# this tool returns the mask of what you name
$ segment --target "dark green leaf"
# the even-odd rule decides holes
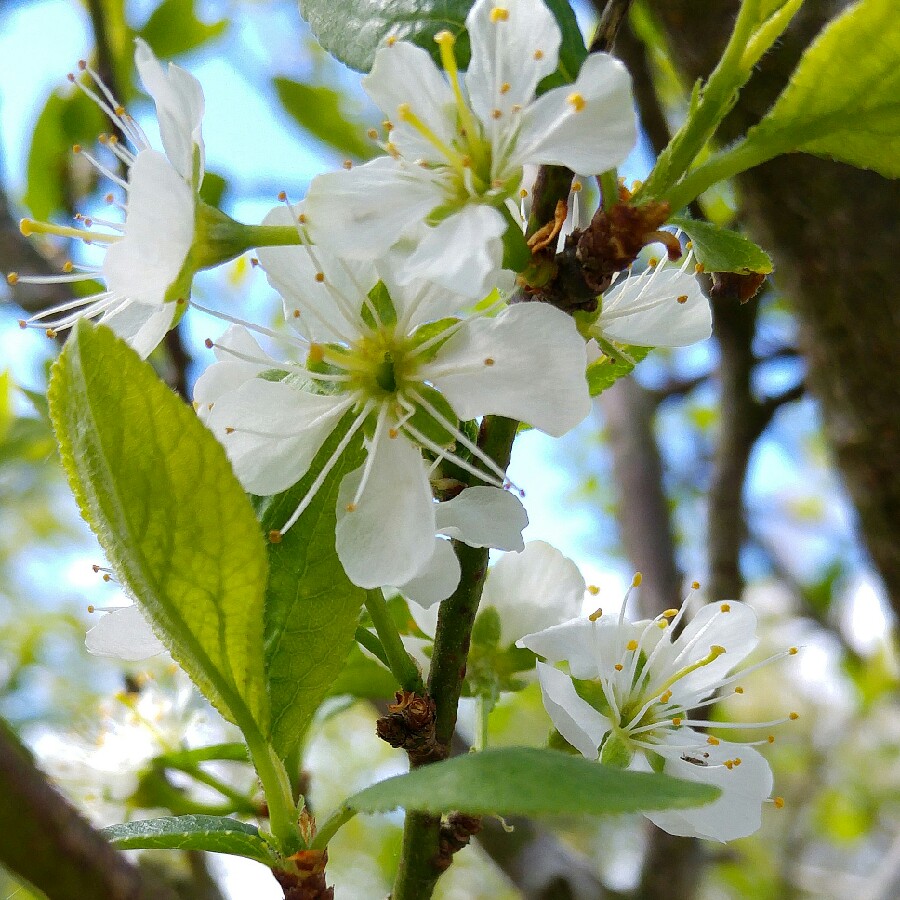
[[[329,691],[330,696],[350,695],[354,697],[368,699],[391,699],[400,686],[392,674],[386,667],[367,656],[355,644],[351,649],[341,673],[332,684]]]
[[[719,793],[716,788],[652,773],[633,772],[610,768],[582,758],[551,750],[515,747],[464,755],[379,782],[348,799],[344,805],[360,812],[387,812],[398,807],[438,814],[455,810],[484,815],[604,814],[691,807],[713,801]]]
[[[335,551],[336,505],[338,489],[343,477],[363,462],[359,439],[348,447],[298,521],[285,534],[280,543],[269,545],[270,576],[266,597],[266,660],[271,712],[271,742],[283,759],[290,755],[301,742],[314,714],[341,672],[353,640],[366,592],[349,582]],[[307,476],[291,489],[275,497],[260,499],[258,509],[265,532],[277,530],[287,521],[336,447],[347,426],[346,420],[329,438],[314,461]]]
[[[773,264],[769,255],[754,243],[737,232],[723,228],[711,223],[693,219],[685,216],[676,216],[669,219],[668,223],[681,228],[691,239],[694,256],[707,272],[732,272],[742,274],[770,274],[773,270]]]
[[[328,86],[306,84],[278,76],[273,82],[284,108],[301,127],[342,156],[366,160],[377,154],[379,149],[366,135],[366,125],[361,121],[344,110],[344,95]]]
[[[461,68],[467,68],[470,52],[468,36],[465,32],[465,19],[475,0],[336,0],[299,0],[301,13],[308,22],[319,43],[334,56],[352,68],[362,71],[370,70],[377,49],[390,37],[415,43],[439,59],[434,35],[445,29],[457,36],[456,57]],[[564,81],[573,81],[586,55],[584,43],[573,12],[567,0],[548,0],[547,4],[560,24],[563,38],[560,54],[559,73]]]
[[[230,854],[255,860],[271,867],[278,863],[278,858],[262,837],[256,827],[230,818],[204,815],[185,815],[147,820],[134,821],[105,828],[102,832],[108,841],[120,849],[158,849],[195,850]]]
[[[244,729],[267,730],[268,711],[263,664],[263,602],[266,579],[266,556],[262,535],[248,499],[234,475],[223,448],[197,417],[156,375],[151,366],[106,327],[95,327],[82,320],[74,329],[53,370],[48,399],[63,462],[78,503],[128,592],[137,599],[166,647],[220,711]]]
[[[224,19],[208,24],[199,20],[196,14],[193,0],[164,0],[161,4],[155,9],[139,33],[147,42],[158,57],[167,59],[180,55],[220,36],[228,28],[228,20]]]

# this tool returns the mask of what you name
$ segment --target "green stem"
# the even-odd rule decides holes
[[[168,762],[166,768],[180,771],[188,775],[196,781],[212,788],[224,797],[232,801],[235,807],[235,811],[252,814],[256,811],[256,807],[247,796],[236,790],[214,775],[204,770],[197,765],[188,763],[177,765]]]
[[[660,155],[652,172],[634,198],[635,202],[661,198],[668,188],[679,180],[714,134],[719,123],[733,105],[739,90],[746,81],[752,69],[743,69],[742,60],[756,23],[759,0],[745,0],[742,4],[729,42],[718,64],[703,87],[699,99],[689,112],[687,120]]]
[[[618,178],[616,169],[611,169],[601,174],[600,179],[600,185],[602,197],[603,209],[607,212],[611,211],[618,201],[619,195]]]
[[[296,228],[292,226],[260,225],[244,225],[243,227],[248,230],[248,246],[259,247],[298,245],[302,242]]]
[[[415,663],[406,651],[398,631],[389,611],[382,591],[378,588],[367,590],[365,604],[379,638],[390,668],[401,687],[407,691],[424,694],[425,688],[421,675]]]
[[[435,704],[435,739],[439,746],[448,748],[456,726],[458,705],[465,673],[471,633],[477,613],[488,563],[488,549],[476,548],[454,541],[454,547],[460,563],[461,577],[456,591],[440,607],[428,683],[428,692]],[[418,812],[408,812],[405,822],[402,851],[392,893],[393,900],[429,900],[440,874],[433,862],[440,857],[440,817]],[[508,467],[510,455],[518,426],[517,421],[491,415],[484,420],[479,437],[479,447],[504,470]]]
[[[673,212],[683,208],[713,185],[731,178],[740,173],[763,163],[782,152],[781,148],[773,145],[765,146],[760,142],[744,139],[733,147],[714,156],[702,165],[693,170],[663,195],[663,199],[669,202]]]
[[[381,641],[365,627],[360,626],[356,629],[355,638],[358,643],[372,654],[390,670],[391,667],[390,663]]]
[[[238,761],[249,762],[247,746],[243,743],[237,742],[224,743],[186,750],[176,750],[161,754],[156,757],[155,761],[167,767],[179,768],[207,761]]]
[[[302,841],[298,826],[296,808],[293,801],[293,793],[290,781],[285,768],[273,749],[257,731],[252,733],[248,730],[244,733],[253,763],[262,785],[269,812],[269,817],[272,833],[278,842],[280,852],[285,856],[290,856],[302,847]]]
[[[353,818],[357,814],[357,810],[345,806],[338,809],[327,819],[319,826],[315,836],[310,844],[310,849],[317,850],[322,850],[326,849],[330,841],[339,829]]]

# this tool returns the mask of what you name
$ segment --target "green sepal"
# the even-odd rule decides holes
[[[773,270],[773,264],[769,255],[754,243],[739,233],[708,222],[701,221],[685,216],[673,216],[667,223],[682,229],[691,239],[693,255],[706,272],[730,272],[742,274],[770,274]]]
[[[369,292],[368,297],[374,309],[374,316],[369,304],[362,303],[361,316],[367,326],[374,329],[383,326],[389,327],[397,324],[397,312],[387,287],[380,279]],[[375,321],[376,314],[379,321]]]

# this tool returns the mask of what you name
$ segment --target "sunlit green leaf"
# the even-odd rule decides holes
[[[641,362],[649,353],[652,348],[640,347],[628,345],[623,347],[621,354],[616,357],[605,355],[591,363],[588,367],[586,373],[589,389],[591,396],[596,396],[611,386],[619,379],[631,373],[637,363]]]
[[[773,265],[769,255],[754,243],[737,232],[723,228],[714,224],[684,216],[677,216],[669,219],[669,223],[682,229],[691,239],[694,256],[707,272],[733,272],[743,274],[767,274],[773,272]]]
[[[367,138],[365,124],[345,111],[345,99],[341,93],[325,85],[312,85],[277,76],[273,82],[283,106],[295,121],[306,131],[343,156],[358,159],[369,159],[379,152],[376,144]]]
[[[765,118],[748,133],[747,140],[754,146],[772,149],[773,153],[801,150],[877,171],[888,177],[900,177],[900,33],[896,0],[861,0],[828,25],[803,55],[787,86]]]
[[[265,648],[271,712],[271,740],[278,753],[286,758],[301,742],[314,714],[341,672],[352,643],[366,592],[349,582],[335,551],[336,506],[337,492],[344,475],[361,465],[362,455],[358,439],[344,453],[297,522],[284,534],[280,542],[268,545],[270,574],[266,598]],[[326,442],[304,479],[286,492],[272,498],[259,498],[258,509],[264,531],[279,530],[291,515],[334,450],[346,426],[345,422]]]
[[[202,22],[196,16],[194,0],[164,0],[161,4],[155,9],[139,33],[147,42],[158,57],[167,59],[189,51],[223,34],[228,26],[228,20],[224,19],[209,23]]]
[[[229,854],[249,858],[270,866],[275,865],[279,861],[261,835],[257,827],[226,817],[199,815],[184,815],[154,819],[134,821],[105,828],[102,833],[109,842],[120,849],[149,849],[196,850]]]
[[[602,814],[691,807],[712,801],[719,793],[715,787],[680,780],[659,774],[624,771],[603,766],[598,763],[556,751],[514,747],[464,755],[379,782],[348,799],[345,806],[361,812],[387,812],[398,807],[438,814],[455,810],[484,815],[495,813],[503,815]]]
[[[91,326],[82,320],[74,329],[54,368],[49,395],[51,415],[66,470],[80,507],[129,593],[137,599],[170,652],[223,714],[245,728],[267,729],[268,712],[263,665],[263,602],[266,579],[266,557],[263,539],[250,502],[234,475],[222,447],[194,414],[156,375],[151,366],[107,328]]]

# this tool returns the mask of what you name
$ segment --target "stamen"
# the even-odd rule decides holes
[[[122,239],[120,235],[111,235],[98,232],[90,232],[66,226],[57,225],[27,218],[23,218],[20,222],[20,231],[25,237],[41,233],[52,234],[57,236],[75,238],[89,242],[114,243]]]
[[[580,112],[586,107],[586,101],[580,93],[574,92],[567,97],[567,101],[573,108],[576,113]]]
[[[490,19],[491,23],[496,24],[508,21],[509,17],[509,12],[507,9],[499,7],[494,7],[490,13]]]
[[[398,108],[398,117],[416,130],[444,156],[461,177],[464,177],[466,167],[464,165],[462,155],[439,138],[411,109],[409,103],[401,103]]]
[[[500,488],[504,488],[505,480],[497,480],[488,473],[480,470],[467,461],[447,450],[428,438],[408,423],[403,430],[417,443],[426,449],[439,454],[450,460],[456,465],[490,485]]]

